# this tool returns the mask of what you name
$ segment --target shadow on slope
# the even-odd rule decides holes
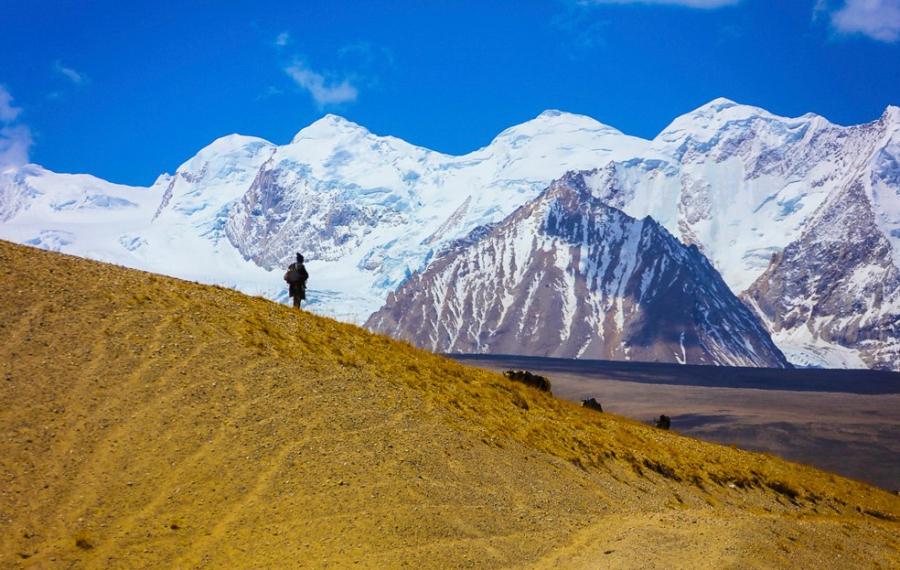
[[[900,373],[874,370],[816,369],[791,369],[688,365],[663,363],[552,358],[510,355],[454,354],[449,356],[460,362],[478,362],[488,364],[492,367],[513,367],[526,365],[537,370],[561,373],[576,373],[583,376],[642,383],[692,386],[821,392],[831,392],[874,395],[881,394],[900,394]]]

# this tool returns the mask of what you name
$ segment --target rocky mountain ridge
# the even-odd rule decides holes
[[[433,260],[425,271],[415,275],[389,296],[386,305],[368,320],[365,326],[437,352],[517,354],[558,357],[747,366],[784,367],[788,363],[756,316],[737,299],[697,247],[683,245],[649,216],[639,221],[593,197],[582,176],[570,174],[550,185],[545,191],[497,224],[478,230]]]
[[[484,148],[457,157],[414,146],[394,137],[379,136],[343,118],[329,114],[299,132],[288,145],[276,145],[258,138],[233,135],[219,139],[148,189],[115,185],[89,176],[57,174],[33,165],[0,173],[0,238],[284,299],[279,268],[299,249],[311,260],[310,309],[350,321],[363,323],[410,276],[425,269],[440,251],[480,226],[495,223],[538,195],[553,180],[570,171],[581,172],[595,196],[636,219],[651,216],[682,242],[695,245],[707,256],[735,294],[751,290],[775,256],[812,231],[814,214],[856,182],[862,191],[846,195],[868,214],[861,217],[884,242],[877,265],[900,267],[900,110],[890,106],[878,121],[844,128],[811,113],[797,118],[779,117],[761,109],[719,98],[679,118],[651,141],[632,137],[587,117],[552,110],[503,132]],[[758,306],[770,324],[781,348],[798,364],[853,367],[886,365],[879,355],[894,319],[873,297],[835,299],[830,303],[856,307],[875,328],[865,347],[812,321],[780,317],[817,301],[804,295],[766,301]],[[792,265],[811,259],[809,253],[790,257]],[[785,288],[765,287],[768,296]]]

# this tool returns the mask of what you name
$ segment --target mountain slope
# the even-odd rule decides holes
[[[857,212],[853,223],[881,244],[877,266],[900,268],[900,108],[889,106],[881,118],[868,124],[842,127],[810,113],[798,118],[779,117],[761,109],[720,98],[677,119],[652,141],[657,151],[670,157],[663,166],[648,165],[647,160],[614,162],[585,175],[597,195],[634,217],[651,215],[685,243],[697,245],[711,260],[735,293],[743,292],[763,274],[772,258],[791,244],[820,230],[816,213],[827,205],[845,201],[843,207]],[[846,333],[833,334],[819,322],[797,320],[799,314],[837,317],[836,307],[820,306],[810,312],[807,308],[818,302],[816,294],[776,296],[776,288],[768,288],[763,304],[776,312],[760,315],[775,322],[791,322],[789,329],[780,324],[770,332],[792,361],[805,365],[899,369],[900,359],[886,357],[895,351],[888,342],[892,334],[889,321],[878,316],[884,308],[873,298],[842,297],[846,305],[837,311],[872,324],[865,349]],[[829,274],[844,271],[842,257],[815,256],[808,249],[804,255],[785,258],[781,265],[788,271],[798,273],[820,272],[816,278],[826,280]],[[885,289],[877,274],[866,275],[856,275],[860,290]],[[894,284],[886,296],[900,295]],[[815,268],[805,262],[815,257]],[[873,255],[862,251],[850,255]],[[873,351],[883,355],[873,359]]]
[[[149,189],[113,184],[89,175],[57,174],[35,165],[28,165],[17,169],[0,170],[0,234],[24,243],[50,250],[70,250],[76,247],[81,254],[104,260],[117,260],[117,252],[127,252],[132,245],[127,233],[149,216],[157,198]],[[94,223],[102,219],[103,224]]]
[[[319,276],[319,294],[312,299],[311,307],[361,323],[382,304],[385,296],[414,271],[423,268],[436,250],[480,225],[497,221],[540,191],[550,180],[572,168],[586,168],[597,162],[642,151],[647,144],[587,117],[549,110],[534,119],[500,133],[488,146],[462,156],[450,156],[415,146],[393,137],[379,136],[343,118],[329,115],[300,131],[290,144],[278,148],[231,211],[226,227],[228,237],[243,255],[266,269],[285,266],[300,248],[311,262],[312,275]]]
[[[0,173],[0,238],[122,265],[199,281],[239,288],[248,293],[277,297],[281,290],[280,276],[247,262],[224,235],[223,227],[231,203],[256,174],[255,165],[265,153],[265,143],[259,139],[234,135],[215,141],[177,169],[173,176],[163,175],[149,188],[116,185],[87,175],[58,174],[34,165]]]
[[[897,565],[899,498],[884,491],[767,456],[709,444],[574,406],[482,370],[469,368],[353,327],[224,289],[202,286],[0,242],[0,332],[3,369],[0,454],[0,565],[91,567],[229,566],[254,567],[337,565],[444,567],[547,565],[624,567],[681,564],[698,567],[818,565]]]
[[[646,149],[647,141],[626,135],[588,117],[549,110],[534,119],[501,132],[489,145],[462,156],[451,156],[418,147],[391,136],[379,136],[341,117],[329,114],[300,131],[289,144],[279,146],[254,137],[232,135],[218,139],[180,166],[172,176],[164,175],[150,189],[132,188],[149,196],[151,203],[133,212],[126,223],[109,225],[104,210],[82,211],[75,223],[19,191],[14,206],[3,199],[13,186],[0,177],[0,237],[23,243],[42,243],[40,235],[67,231],[68,240],[53,242],[49,248],[188,279],[229,286],[271,298],[285,298],[280,268],[299,250],[305,253],[312,273],[310,309],[360,324],[383,303],[385,296],[412,272],[426,265],[435,250],[481,225],[499,220],[567,170],[588,168],[610,159],[623,159]],[[14,174],[32,186],[52,187],[59,175],[31,167]],[[103,242],[102,252],[93,244]]]
[[[851,360],[845,363],[851,367],[868,367],[895,370],[900,362],[900,269],[891,262],[892,248],[887,239],[878,230],[861,183],[855,183],[824,205],[799,238],[774,257],[768,269],[746,292],[743,298],[764,317],[775,335],[787,338],[817,339],[855,351],[861,361]],[[813,340],[805,343],[810,361],[815,362],[820,348]],[[856,355],[849,353],[848,360]]]
[[[407,340],[436,352],[515,354],[684,363],[782,367],[788,364],[758,320],[733,294],[699,251],[681,244],[652,219],[636,220],[594,198],[581,175],[573,174],[554,182],[539,196],[493,227],[484,227],[436,258],[424,272],[415,275],[389,296],[386,305],[366,321],[367,328]]]
[[[682,242],[697,246],[710,260],[736,295],[763,275],[771,259],[808,230],[815,213],[850,186],[861,183],[860,206],[868,210],[867,223],[889,246],[880,262],[900,266],[900,111],[891,105],[876,122],[844,127],[812,114],[792,118],[720,98],[678,118],[651,141],[634,138],[585,116],[550,111],[501,133],[485,147],[461,156],[450,156],[377,134],[332,114],[301,130],[288,145],[276,145],[258,138],[233,135],[219,139],[149,188],[125,188],[90,177],[54,174],[34,165],[0,173],[0,238],[214,284],[285,300],[280,268],[300,249],[310,261],[309,309],[355,323],[363,323],[408,276],[427,267],[434,255],[478,226],[498,222],[567,171],[583,171],[596,196],[636,218],[651,216]],[[797,363],[834,366],[900,366],[900,362],[875,361],[842,335],[821,334],[817,323],[797,323],[793,328],[775,333],[781,348]],[[813,302],[813,298],[796,296],[765,301],[780,311],[775,321]],[[867,321],[881,309],[867,303],[859,309]]]

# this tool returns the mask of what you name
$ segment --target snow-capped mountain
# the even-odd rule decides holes
[[[652,141],[653,148],[671,158],[661,163],[644,159],[610,163],[584,175],[597,195],[635,217],[651,215],[687,244],[696,244],[712,261],[736,294],[749,288],[766,270],[775,255],[800,239],[809,246],[798,255],[780,258],[780,273],[817,272],[821,277],[848,270],[842,255],[827,255],[815,249],[822,245],[809,237],[823,231],[820,212],[828,208],[854,210],[853,223],[883,244],[874,263],[888,271],[897,271],[900,261],[900,109],[890,106],[879,120],[864,125],[841,127],[813,114],[794,119],[775,116],[761,109],[719,99],[677,119]],[[900,368],[900,359],[883,357],[893,352],[880,345],[889,342],[899,315],[886,300],[898,295],[897,286],[876,271],[860,271],[854,278],[854,291],[884,290],[884,295],[855,297],[851,291],[827,303],[819,293],[784,290],[768,286],[754,288],[759,307],[778,307],[776,314],[761,312],[772,324],[776,340],[793,362],[803,365]],[[872,325],[865,349],[848,335],[836,333],[834,327],[843,328],[836,321],[826,326],[825,322],[849,311]],[[849,241],[851,225],[827,227],[830,234]],[[853,309],[835,309],[840,301]],[[840,217],[840,223],[851,223],[849,217]],[[852,247],[868,247],[861,242]]]
[[[241,192],[239,187],[250,183],[244,179],[252,153],[259,140],[232,136],[216,141],[178,169],[174,176],[163,175],[149,188],[112,184],[88,175],[57,174],[35,165],[0,172],[0,238],[192,280],[238,288],[247,292],[277,298],[282,288],[275,275],[245,260],[226,238],[222,227],[230,205]]]
[[[892,248],[885,236],[879,231],[863,183],[858,180],[830,198],[807,224],[800,237],[774,256],[769,268],[744,294],[745,299],[766,321],[775,338],[790,343],[792,335],[806,336],[810,330],[818,342],[806,340],[811,360],[816,358],[818,345],[827,344],[846,348],[842,353],[832,348],[833,357],[844,357],[843,366],[895,369],[900,361],[900,272],[892,260]]]
[[[311,274],[310,308],[319,312],[362,323],[410,273],[425,266],[435,250],[477,226],[500,219],[567,170],[588,168],[598,160],[622,159],[646,144],[585,116],[548,111],[533,120],[504,131],[487,146],[464,156],[450,156],[412,145],[394,137],[379,136],[341,117],[329,114],[299,132],[289,144],[279,146],[255,137],[231,135],[217,140],[148,189],[107,184],[94,178],[55,174],[35,165],[5,173],[0,181],[0,237],[208,283],[220,284],[273,298],[285,298],[281,268],[300,250],[306,255]],[[75,215],[64,215],[51,205],[72,194],[93,196],[97,184],[106,184],[112,197],[125,192],[140,206],[110,215],[105,208],[81,208]]]
[[[756,316],[733,294],[720,276],[695,246],[685,246],[651,218],[636,220],[593,196],[583,177],[570,173],[496,225],[481,227],[434,259],[425,271],[418,273],[389,295],[386,305],[369,319],[365,326],[438,352],[490,353],[747,366],[785,367],[788,363]]]
[[[121,253],[131,246],[127,235],[133,226],[133,222],[155,206],[159,196],[147,189],[113,184],[88,175],[55,174],[36,165],[29,165],[16,169],[0,170],[0,231],[4,238],[51,250],[72,251],[72,246],[77,243],[77,253],[105,261],[117,261]]]
[[[500,134],[488,145],[464,156],[451,156],[415,146],[393,137],[376,135],[345,119],[330,114],[300,131],[289,144],[276,145],[258,138],[230,135],[216,141],[149,188],[125,187],[82,175],[55,174],[33,165],[0,173],[0,238],[16,241],[283,299],[282,267],[299,250],[310,260],[310,310],[362,323],[398,285],[428,265],[437,253],[479,226],[500,221],[568,171],[580,171],[593,195],[635,218],[652,217],[684,243],[698,246],[737,294],[749,289],[763,275],[774,255],[815,233],[815,214],[842,195],[872,215],[857,217],[886,244],[877,264],[900,268],[900,147],[897,142],[900,111],[890,106],[881,120],[844,128],[812,114],[797,118],[778,117],[761,109],[719,99],[678,118],[652,141],[629,136],[587,117],[552,110]],[[821,296],[769,286],[754,288],[760,314],[770,322],[780,347],[798,364],[900,367],[867,357],[848,335],[827,333],[822,315],[838,314],[824,307],[806,313],[795,309],[821,303]],[[892,323],[883,305],[870,297],[852,302],[872,322]],[[782,257],[779,272],[800,270],[810,254]],[[861,271],[853,280],[864,291],[881,276]],[[809,314],[810,321],[779,316]],[[862,193],[845,191],[858,182]]]
[[[249,189],[235,205],[226,224],[226,234],[244,256],[265,268],[284,267],[299,249],[311,260],[319,310],[361,323],[384,302],[386,295],[414,272],[424,268],[437,250],[482,224],[495,222],[535,195],[555,177],[569,170],[588,167],[598,160],[620,159],[643,149],[644,142],[583,116],[547,111],[531,121],[504,131],[486,147],[464,156],[451,156],[417,147],[396,138],[378,136],[340,117],[329,115],[299,132],[290,144],[278,148],[262,166]]]

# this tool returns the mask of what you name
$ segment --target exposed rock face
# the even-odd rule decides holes
[[[0,222],[4,222],[12,219],[17,216],[19,212],[27,208],[30,202],[38,193],[27,185],[26,177],[27,171],[23,169],[22,171],[11,170],[7,172],[0,172]]]
[[[864,179],[877,228],[900,250],[900,217],[898,162],[900,158],[900,110],[890,106],[881,118],[870,123],[847,127],[833,124],[822,117],[810,114],[795,118],[779,117],[759,108],[719,99],[677,119],[653,140],[651,145],[667,158],[659,162],[636,155],[634,159],[598,165],[587,181],[597,195],[636,218],[650,215],[686,243],[696,244],[712,261],[735,292],[743,291],[766,270],[771,256],[799,237],[818,208],[853,182]],[[900,262],[900,253],[895,253],[895,264]]]
[[[235,207],[225,227],[229,239],[244,255],[266,269],[282,267],[300,248],[310,260],[335,261],[342,259],[361,245],[366,236],[378,227],[400,226],[408,223],[406,216],[384,204],[362,204],[353,190],[311,178],[307,172],[277,168],[268,163],[259,172],[248,190]]]
[[[362,323],[410,273],[426,266],[434,252],[483,224],[495,222],[538,193],[569,168],[587,168],[598,158],[626,156],[646,143],[585,117],[550,110],[530,122],[505,130],[486,147],[463,156],[444,155],[394,138],[375,135],[361,126],[331,114],[300,131],[291,143],[276,148],[231,210],[225,223],[225,235],[243,256],[266,269],[282,267],[302,250],[317,275],[329,276],[329,282],[318,281],[319,286],[336,289],[336,305],[347,305],[348,295],[356,286],[355,294],[366,298],[357,318]],[[579,152],[582,147],[599,149],[590,153]]]
[[[882,367],[900,369],[900,359],[893,360],[896,310],[889,307],[898,294],[895,281],[888,277],[900,269],[900,109],[890,106],[878,120],[862,125],[843,127],[811,114],[796,118],[779,117],[760,109],[718,99],[677,119],[652,141],[657,150],[671,158],[660,163],[646,160],[616,161],[582,175],[595,194],[634,217],[652,216],[686,243],[698,245],[736,294],[750,288],[764,318],[772,322],[773,339],[795,364],[834,367]],[[787,282],[801,274],[837,289],[825,299],[819,291]],[[784,287],[766,283],[772,276],[761,277],[774,255],[779,259],[778,279],[786,279]],[[847,259],[866,258],[851,277]],[[859,342],[855,339],[855,322],[863,323],[865,331]],[[817,234],[834,236],[826,250]],[[843,288],[832,282],[835,276],[847,274]]]
[[[768,269],[745,293],[744,297],[768,322],[770,330],[777,336],[803,336],[856,350],[866,367],[890,370],[900,369],[900,272],[892,259],[893,251],[889,242],[877,228],[871,206],[860,181],[849,186],[823,206],[799,238],[774,257]],[[818,345],[810,340],[807,350],[815,354]],[[852,360],[846,365],[860,365]]]
[[[439,352],[522,354],[547,356],[782,367],[788,364],[757,318],[736,297],[697,248],[683,245],[651,218],[636,220],[596,198],[579,174],[566,175],[500,223],[477,230],[436,257],[425,271],[411,276],[368,321],[366,326]]]
[[[222,227],[229,210],[229,205],[242,195],[262,165],[273,152],[276,147],[263,139],[238,135],[229,135],[216,140],[178,168],[173,176],[166,175],[156,182],[154,189],[165,188],[153,215],[152,221],[158,225],[171,225],[183,223],[186,219],[206,237],[222,238]]]
[[[868,224],[869,237],[883,246],[878,262],[900,267],[900,108],[888,107],[881,118],[863,125],[839,126],[811,113],[791,119],[721,98],[676,119],[653,140],[633,138],[588,117],[552,111],[504,131],[486,146],[462,156],[450,156],[369,131],[345,119],[330,114],[301,130],[289,144],[276,145],[255,137],[232,135],[218,139],[149,188],[125,187],[84,175],[55,174],[32,164],[0,172],[0,234],[2,238],[194,280],[224,285],[276,299],[287,299],[280,272],[298,250],[307,255],[311,273],[309,309],[352,322],[363,323],[410,274],[424,270],[439,252],[480,226],[497,223],[567,172],[581,172],[593,196],[637,219],[650,216],[685,244],[694,245],[709,259],[735,294],[746,290],[765,272],[774,254],[781,256],[780,273],[814,271],[802,265],[812,254],[788,255],[787,248],[819,231],[814,215],[840,196],[856,214],[853,224]],[[833,303],[846,302],[869,328],[865,348],[845,334],[833,334],[818,315],[844,314],[849,308],[827,312],[820,297],[806,297],[803,290],[779,299],[780,288],[758,285],[754,294],[772,319],[775,340],[793,363],[833,367],[866,366],[874,353],[891,355],[892,323],[889,318],[874,317],[895,294],[885,289],[882,297],[833,298]],[[877,272],[854,274],[855,292],[892,286]],[[843,258],[821,257],[815,267],[829,275],[846,270]]]

